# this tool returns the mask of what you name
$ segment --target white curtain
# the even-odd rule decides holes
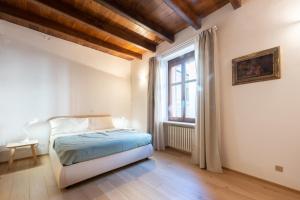
[[[155,87],[154,108],[154,123],[153,138],[154,148],[157,150],[164,150],[165,148],[165,142],[164,129],[163,122],[167,120],[167,109],[168,111],[167,104],[167,79],[168,81],[167,67],[165,63],[159,60],[158,65],[156,68],[155,76],[156,78],[155,83]]]
[[[222,168],[220,152],[220,140],[221,130],[220,113],[219,68],[218,64],[216,28],[211,28],[201,33],[198,39],[198,45],[196,49],[196,54],[197,81],[196,120],[195,137],[193,141],[193,147],[192,156],[193,162],[197,164],[202,168],[206,169],[213,172],[222,172]]]

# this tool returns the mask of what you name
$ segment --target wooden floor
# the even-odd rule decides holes
[[[215,174],[204,171],[191,164],[187,156],[173,151],[168,151],[164,152],[156,152],[153,158],[139,162],[112,172],[104,174],[63,190],[58,190],[51,170],[48,156],[43,156],[39,158],[39,164],[34,166],[33,161],[29,159],[16,161],[12,170],[8,172],[6,164],[0,164],[0,199],[3,200],[66,200],[117,200],[158,200],[162,199],[167,200],[211,200],[281,200],[300,200],[300,194],[240,174],[225,170],[224,174]]]

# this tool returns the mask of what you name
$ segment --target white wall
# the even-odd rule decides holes
[[[218,29],[221,71],[222,97],[222,109],[223,129],[222,137],[224,166],[251,175],[296,189],[300,190],[300,124],[299,120],[300,112],[300,75],[300,11],[300,0],[244,0],[241,8],[234,10],[229,4],[204,19],[202,30],[217,24]],[[235,86],[232,85],[231,59],[276,46],[281,46],[282,79]],[[162,43],[158,48],[158,55],[195,36],[198,32],[188,28],[176,35],[176,40],[175,44]],[[141,98],[133,107],[133,111],[143,109],[145,99]],[[274,165],[280,165],[284,167],[284,173],[275,172]],[[144,69],[146,61],[141,61],[139,66],[135,64],[134,69]],[[143,117],[141,123],[146,122]],[[139,90],[140,95],[145,93]]]
[[[147,127],[147,100],[148,78],[148,70],[149,72],[148,64],[149,58],[154,55],[150,53],[143,55],[143,60],[133,60],[131,66],[132,66],[131,87],[132,85],[131,91],[132,101],[131,126],[136,129],[142,131],[146,131]]]
[[[128,78],[131,74],[130,62],[126,60],[83,46],[57,38],[23,27],[4,21],[0,19],[0,37],[1,41],[0,45],[11,40],[16,40],[31,47],[35,47],[39,49],[69,60],[71,60],[77,63],[97,69],[120,77],[124,77]]]
[[[107,113],[117,117],[123,116],[130,120],[131,112],[131,95],[130,62],[62,40],[55,38],[49,40],[45,40],[42,34],[22,27],[5,22],[1,22],[0,27],[0,135],[0,146],[8,142],[20,140],[24,139],[26,136],[23,131],[24,124],[34,119],[45,120],[52,116],[63,115],[86,114],[100,114]],[[35,135],[40,141],[39,149],[41,153],[47,153],[48,133],[48,128],[42,126]],[[5,151],[0,154],[0,161],[6,160],[7,152]],[[83,61],[77,62],[79,58],[86,58],[90,58],[86,65],[82,64]],[[92,68],[89,65],[101,66],[102,63],[105,71],[98,67]],[[27,152],[20,151],[17,155],[21,156]],[[66,54],[71,56],[67,59]],[[99,55],[100,59],[95,55]]]

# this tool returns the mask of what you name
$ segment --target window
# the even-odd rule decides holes
[[[169,108],[168,117],[170,121],[190,122],[191,123],[195,122],[195,118],[196,84],[196,71],[194,55],[194,51],[188,53],[174,59],[168,61],[168,74],[169,79],[168,84],[169,97],[168,104]]]

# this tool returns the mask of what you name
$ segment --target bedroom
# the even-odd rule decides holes
[[[0,0],[0,149],[0,199],[196,199],[300,199],[300,183],[299,134],[300,94],[297,87],[300,83],[298,76],[299,69],[300,2],[296,0],[208,0],[186,1],[164,0],[142,1],[70,0],[58,1],[36,0]],[[94,159],[86,167],[87,161],[64,165],[50,155],[53,148],[49,143],[56,135],[51,118],[56,118],[63,129],[61,136],[67,132],[102,135],[130,135],[134,133],[151,133],[154,149],[153,153],[150,144]],[[233,61],[241,62],[238,58],[245,56],[254,62],[253,53],[261,52],[278,46],[270,55],[278,56],[274,63],[278,70],[271,79],[267,71],[260,70],[261,76],[248,79],[235,78]],[[200,92],[208,90],[198,78],[191,78],[184,82],[185,76],[201,77],[205,80],[215,76],[202,73],[198,75],[197,70],[208,65],[216,65],[220,76],[214,80],[219,82],[219,97]],[[219,129],[214,125],[210,131],[203,130],[206,117],[203,112],[207,102],[219,105]],[[212,53],[217,64],[207,64],[203,53],[211,43],[217,46]],[[217,134],[204,144],[199,139],[207,134]],[[36,163],[32,156],[30,140],[37,154]],[[180,76],[172,77],[167,68],[174,69]],[[221,155],[210,155],[207,149],[217,150]],[[205,46],[203,41],[206,37],[215,39]],[[182,90],[188,83],[192,85],[188,91]],[[178,86],[180,95],[171,91]],[[141,150],[139,156],[133,152],[137,149]],[[179,100],[177,104],[172,103],[172,98]],[[258,72],[249,70],[248,76]],[[209,96],[215,100],[204,102]],[[191,61],[189,52],[194,52]],[[236,75],[247,76],[237,71]],[[186,66],[192,66],[191,72]],[[29,145],[20,148],[24,143]]]

